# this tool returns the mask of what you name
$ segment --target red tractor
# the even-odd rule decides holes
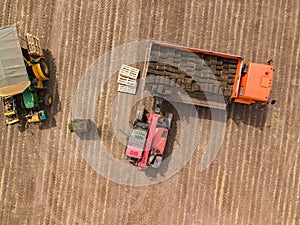
[[[129,138],[125,153],[126,159],[135,165],[141,168],[147,168],[149,165],[157,169],[161,164],[166,145],[169,132],[171,125],[173,114],[169,113],[166,118],[162,118],[159,114],[144,114],[144,108],[140,108],[137,112],[132,132]]]

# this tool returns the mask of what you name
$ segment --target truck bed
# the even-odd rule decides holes
[[[146,88],[156,95],[162,95],[166,100],[177,101],[210,107],[219,108],[225,108],[225,102],[227,102],[232,94],[234,84],[238,79],[240,64],[243,57],[230,55],[222,53],[203,51],[205,50],[194,49],[156,42],[153,42],[150,48],[144,75],[145,76]],[[183,95],[184,90],[190,96],[188,97]],[[207,99],[208,97],[212,103],[208,104]],[[189,98],[193,99],[190,102]]]

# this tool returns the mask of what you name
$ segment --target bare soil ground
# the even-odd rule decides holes
[[[30,32],[39,36],[46,52],[52,73],[51,91],[55,101],[50,113],[50,119],[43,125],[0,127],[0,224],[191,224],[198,225],[225,224],[300,224],[300,115],[299,75],[300,49],[300,5],[298,0],[276,0],[248,1],[244,0],[186,1],[149,1],[139,0],[135,1],[79,0],[69,1],[47,0],[2,0],[0,12],[0,26],[17,23],[21,30],[20,34]],[[277,104],[267,109],[258,109],[236,104],[228,108],[228,119],[225,138],[221,150],[212,165],[205,172],[199,172],[198,166],[209,137],[211,123],[210,110],[206,108],[198,108],[200,128],[191,127],[191,132],[187,131],[187,135],[193,135],[192,129],[199,129],[201,134],[199,145],[192,158],[178,173],[162,183],[143,187],[134,187],[116,184],[96,173],[86,162],[77,147],[75,135],[67,131],[67,122],[71,118],[72,100],[80,78],[92,62],[103,53],[123,44],[140,40],[160,40],[191,47],[242,55],[249,61],[263,63],[272,57],[276,71],[272,98],[277,99]],[[116,82],[109,82],[97,105],[96,124],[101,137],[116,158],[121,158],[125,147],[116,140],[109,121],[112,101],[116,95]],[[152,104],[149,98],[146,102],[148,107]],[[166,105],[166,110],[172,110],[171,106]],[[1,125],[4,118],[0,117]]]

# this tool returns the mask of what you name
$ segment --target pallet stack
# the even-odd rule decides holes
[[[119,72],[118,77],[118,92],[128,93],[130,94],[134,94],[136,93],[137,85],[137,79],[139,72],[139,70],[135,68],[123,64]]]
[[[27,33],[26,36],[27,45],[28,49],[28,53],[31,55],[37,56],[38,57],[43,55],[43,52],[41,47],[39,38],[36,37],[31,34]]]

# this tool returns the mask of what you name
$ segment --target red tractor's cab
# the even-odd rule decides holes
[[[142,155],[146,141],[147,137],[148,130],[149,128],[148,124],[140,122],[136,122],[134,125],[131,135],[128,140],[128,142],[126,150],[126,155],[127,159],[133,162],[138,160],[142,158]]]

